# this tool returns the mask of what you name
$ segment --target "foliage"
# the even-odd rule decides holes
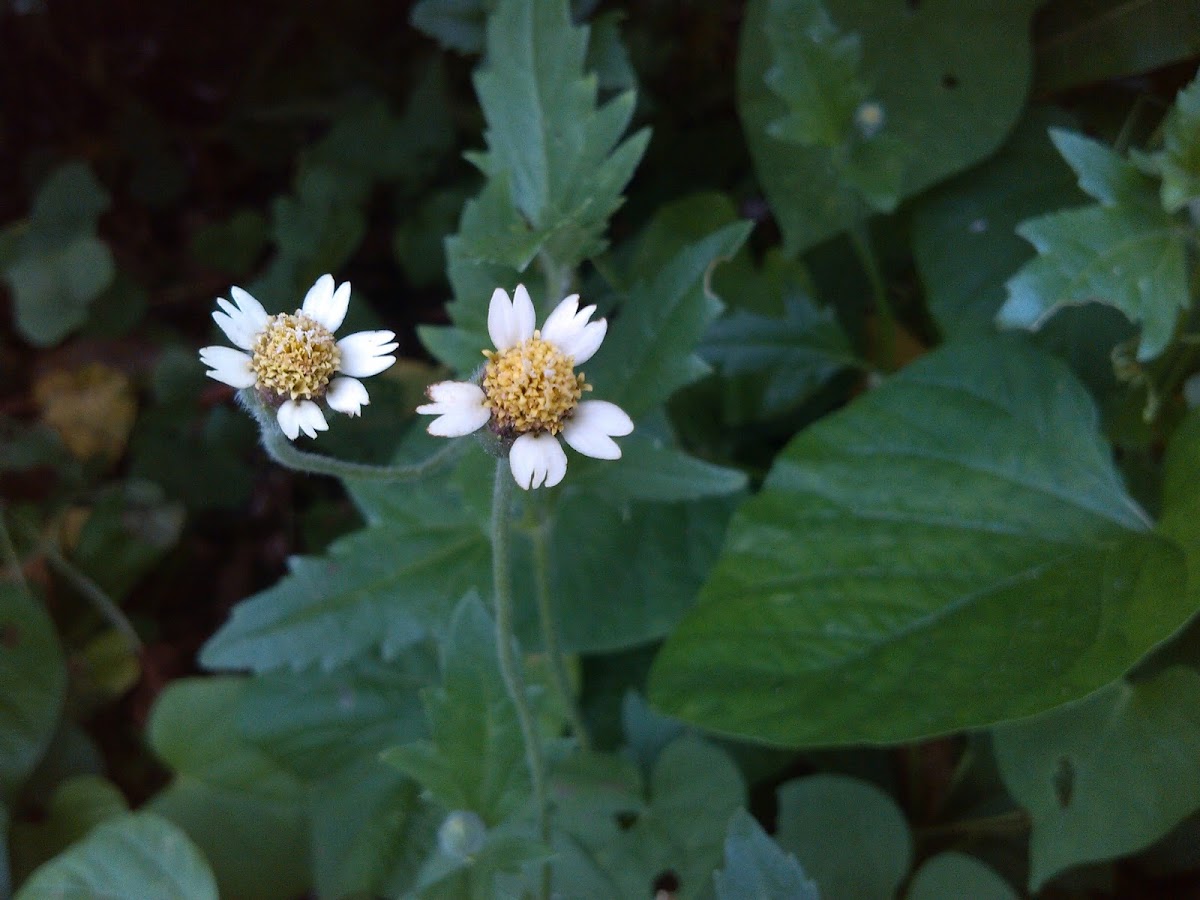
[[[201,19],[173,7],[86,12],[27,2],[0,10],[5,190],[0,193],[0,271],[8,328],[0,342],[0,896],[520,898],[982,898],[1175,895],[1196,890],[1200,682],[1200,331],[1200,86],[1196,4],[1149,0],[769,0],[684,4],[655,0],[420,0],[403,8],[349,0],[272,10],[252,4]],[[528,289],[540,324],[570,294],[608,323],[602,347],[581,365],[590,399],[616,404],[634,421],[614,460],[568,452],[567,476],[553,489],[512,490],[500,426],[448,444],[413,413],[433,382],[481,378],[494,290]],[[212,302],[246,287],[270,313],[293,310],[326,271],[354,286],[346,331],[394,331],[399,361],[372,381],[369,406],[292,445],[272,428],[269,396],[207,380],[195,349],[218,340]]]

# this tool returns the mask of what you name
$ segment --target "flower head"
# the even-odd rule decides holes
[[[308,292],[299,310],[270,316],[254,297],[236,286],[229,291],[233,302],[221,298],[216,301],[221,311],[212,313],[215,321],[237,349],[215,345],[200,349],[200,360],[209,367],[208,376],[239,389],[255,388],[263,401],[277,409],[277,423],[288,438],[294,440],[302,431],[311,438],[328,427],[317,400],[322,400],[330,409],[356,417],[370,400],[360,378],[377,374],[395,363],[393,331],[356,332],[336,342],[334,334],[344,320],[350,296],[349,282],[336,287],[332,275],[322,275]]]
[[[622,452],[612,437],[630,434],[634,426],[628,415],[613,403],[580,399],[592,388],[574,368],[590,359],[599,348],[607,332],[607,320],[590,321],[595,305],[579,309],[579,295],[571,295],[560,302],[539,331],[535,327],[535,311],[527,290],[519,284],[511,299],[503,289],[495,290],[489,306],[488,329],[496,350],[484,350],[487,361],[477,381],[436,383],[428,388],[430,403],[418,407],[417,412],[438,417],[428,427],[429,434],[448,437],[464,436],[486,426],[508,449],[509,464],[515,480],[523,489],[557,485],[565,475],[567,460],[558,437],[577,451],[594,458],[618,459]]]

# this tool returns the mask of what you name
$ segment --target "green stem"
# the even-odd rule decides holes
[[[458,457],[465,445],[460,441],[449,441],[445,447],[419,463],[407,465],[378,465],[342,460],[297,449],[280,429],[273,414],[249,391],[242,391],[241,399],[258,423],[264,448],[276,463],[292,470],[347,479],[390,481],[408,481],[421,479],[448,464]]]
[[[6,510],[4,504],[0,504],[0,553],[6,566],[12,569],[14,578],[18,581],[27,594],[31,591],[23,569],[20,558],[12,541],[6,520]]]
[[[544,844],[549,842],[545,772],[542,749],[528,697],[519,661],[514,651],[513,606],[510,548],[510,511],[513,480],[507,460],[498,458],[494,478],[492,520],[492,554],[497,652],[502,676],[516,711],[525,746],[526,761],[530,777],[538,833]],[[549,892],[549,868],[543,864],[542,887],[539,897],[545,900]]]
[[[532,531],[531,535],[538,611],[544,648],[549,659],[552,684],[561,705],[566,710],[571,730],[579,748],[585,752],[590,750],[590,738],[574,698],[558,636],[551,595],[549,572],[550,563],[549,542],[549,522],[543,519]]]
[[[865,225],[859,222],[848,231],[849,237],[870,284],[878,318],[881,353],[881,367],[886,371],[891,372],[896,370],[898,365],[896,347],[896,325],[894,313],[891,306],[881,268],[873,248]]]

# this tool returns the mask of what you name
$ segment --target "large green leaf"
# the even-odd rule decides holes
[[[725,550],[693,611],[667,641],[651,674],[650,699],[668,713],[705,727],[784,744],[804,745],[907,740],[1036,713],[1087,694],[1116,677],[1189,618],[1197,605],[1186,589],[1183,553],[1152,530],[1152,524],[1123,488],[1086,392],[1063,365],[1014,339],[948,345],[799,435],[778,458],[761,493],[744,505],[731,524]]]
[[[818,900],[819,895],[816,884],[810,880],[796,858],[782,850],[764,831],[754,818],[741,809],[731,818],[725,848],[725,866],[714,874],[717,900],[745,900],[749,898],[792,898],[796,900]]]
[[[20,583],[0,580],[0,798],[16,790],[37,764],[54,734],[62,709],[66,685],[66,670],[62,652],[53,625],[42,604]]]
[[[465,597],[455,611],[443,648],[443,685],[422,692],[432,739],[407,744],[385,751],[384,760],[412,777],[446,810],[472,810],[489,825],[497,825],[525,803],[529,790],[528,771],[525,764],[524,745],[516,712],[500,671],[496,645],[495,624],[476,595]]]
[[[859,35],[862,48],[861,79],[873,88],[883,121],[905,162],[897,197],[907,197],[987,156],[998,146],[1022,109],[1029,81],[1031,56],[1027,35],[1035,0],[996,4],[980,0],[925,0],[919,4],[898,2],[883,4],[869,0],[825,0],[834,25],[843,33]],[[781,226],[789,253],[800,251],[851,226],[863,215],[863,203],[838,174],[827,149],[790,143],[770,134],[770,126],[790,113],[788,105],[768,86],[766,76],[774,63],[766,25],[770,0],[751,0],[743,20],[737,75],[739,110],[758,178]]]
[[[168,821],[151,812],[121,816],[99,825],[89,836],[34,872],[18,893],[17,900],[41,900],[46,897],[61,900],[92,900],[96,898],[119,898],[152,897],[158,900],[218,900],[217,885],[210,868],[200,852],[184,833]]]
[[[913,848],[908,825],[901,811],[887,794],[869,783],[841,775],[815,775],[785,783],[779,790],[779,823],[776,838],[781,847],[795,855],[825,897],[852,900],[869,900],[894,896],[911,863]],[[863,855],[862,847],[871,847],[871,853]]]
[[[1052,131],[1053,141],[1078,175],[1080,187],[1101,203],[1057,212],[1023,222],[1017,230],[1039,253],[1007,283],[1008,297],[996,320],[1002,325],[1037,330],[1057,311],[1067,305],[1094,302],[1109,304],[1143,327],[1137,358],[1144,361],[1158,357],[1172,339],[1180,310],[1190,305],[1187,277],[1187,233],[1178,221],[1160,207],[1155,185],[1126,160],[1096,142],[1070,132]]]
[[[914,876],[907,894],[907,900],[955,900],[965,896],[977,900],[1018,900],[1018,894],[1001,876],[974,857],[959,852],[945,852],[933,857],[924,863]]]
[[[1131,684],[1123,680],[1079,703],[1043,715],[1035,719],[1003,726],[994,730],[994,752],[1007,789],[1032,817],[1030,888],[1036,892],[1048,878],[1073,865],[1125,855],[1152,844],[1200,806],[1200,772],[1194,762],[1200,754],[1200,673],[1178,666],[1164,671],[1149,681]]]

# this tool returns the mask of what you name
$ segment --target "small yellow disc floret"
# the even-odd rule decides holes
[[[540,332],[535,331],[533,337],[520,345],[503,352],[483,351],[489,360],[486,365],[482,385],[485,395],[485,405],[492,410],[493,428],[499,432],[517,433],[546,432],[557,436],[576,407],[584,391],[591,390],[582,373],[575,374],[573,359],[540,337]]]
[[[338,370],[341,360],[340,352],[332,333],[323,325],[298,310],[295,314],[280,314],[270,317],[265,328],[256,338],[252,350],[251,366],[257,377],[257,386],[293,400],[310,399],[324,395],[331,377]]]

